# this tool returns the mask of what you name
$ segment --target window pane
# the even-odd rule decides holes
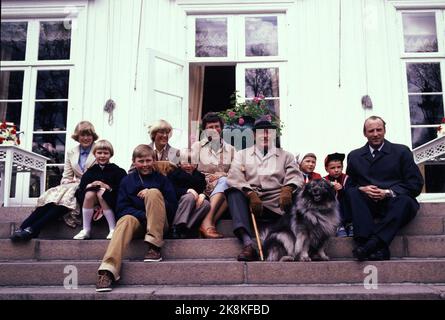
[[[227,57],[227,18],[196,18],[195,51],[196,57]]]
[[[50,71],[38,71],[37,80],[36,99],[68,99],[69,70],[52,70]]]
[[[13,122],[16,126],[18,131],[19,129],[20,131],[21,110],[21,102],[0,102],[0,121],[2,121]]]
[[[245,92],[246,98],[251,98],[256,97],[262,95],[266,97],[279,97],[279,72],[278,68],[259,68],[257,69],[246,69],[245,74]]]
[[[412,93],[435,92],[442,92],[442,87],[440,75],[440,63],[407,63],[408,92]]]
[[[38,58],[40,60],[61,60],[70,59],[71,22],[67,21],[53,21],[49,22],[40,22],[40,28],[39,47]],[[69,25],[69,28],[64,27]]]
[[[245,52],[246,56],[274,56],[278,55],[278,41],[277,16],[271,16],[269,17],[249,17],[245,18],[245,33],[246,43]]]
[[[405,52],[438,52],[438,45],[436,31],[435,12],[423,13],[418,12],[416,13],[402,13],[404,36]]]
[[[52,166],[48,166],[47,168],[46,175],[46,189],[48,189],[59,185],[62,177],[63,171],[63,167]]]
[[[0,71],[0,100],[22,100],[23,88],[24,71]]]
[[[445,192],[445,165],[442,161],[441,164],[425,165],[425,187],[427,193],[441,193]]]
[[[21,61],[25,60],[26,50],[27,26],[27,22],[1,22],[1,33],[0,31],[1,39],[1,52],[1,61]]]
[[[34,121],[34,130],[37,131],[66,131],[67,115],[67,102],[36,102]]]
[[[413,149],[430,141],[436,138],[437,138],[437,127],[430,127],[428,128],[411,128],[412,143],[412,147]]]
[[[65,145],[65,140],[66,134],[34,134],[33,138],[33,142],[32,151],[36,153],[40,154],[51,159],[46,163],[56,163],[60,164],[64,163]]]
[[[30,180],[28,195],[31,198],[35,198],[40,196],[40,178],[39,176],[34,174],[31,171]]]
[[[411,119],[411,124],[415,125],[420,124],[439,124],[444,116],[443,101],[442,95],[416,95],[414,96],[409,96],[410,115]]]

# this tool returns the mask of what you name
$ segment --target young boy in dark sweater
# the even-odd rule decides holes
[[[336,191],[336,196],[339,204],[339,208],[341,220],[341,223],[337,231],[337,237],[353,237],[352,219],[351,215],[348,209],[345,204],[344,195],[344,189],[348,176],[343,173],[343,161],[345,157],[345,154],[338,153],[334,153],[328,155],[325,159],[325,168],[328,173],[329,174],[323,178],[329,181]]]
[[[197,170],[197,164],[192,164],[190,152],[181,152],[181,160],[178,168],[169,174],[168,177],[172,182],[176,190],[176,196],[179,201],[178,206],[172,225],[170,236],[173,239],[181,239],[190,238],[193,227],[197,226],[210,210],[210,204],[203,193],[206,187],[205,175]]]
[[[168,221],[172,221],[177,205],[175,190],[168,178],[153,170],[154,152],[148,145],[139,145],[134,149],[132,159],[135,170],[122,179],[119,190],[117,205],[117,215],[118,221],[114,233],[98,271],[98,276],[95,290],[99,292],[111,291],[113,282],[119,280],[123,254],[127,246],[134,236],[144,235],[144,240],[147,244],[148,250],[144,258],[144,262],[154,262],[162,260],[161,251],[164,231],[168,229]]]

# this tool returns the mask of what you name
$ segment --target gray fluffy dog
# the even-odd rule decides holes
[[[320,260],[326,261],[330,258],[325,254],[325,249],[328,239],[336,234],[337,227],[340,222],[338,206],[335,191],[329,182],[325,180],[312,180],[304,186],[297,196],[297,203],[293,207],[290,213],[284,215],[274,224],[268,227],[262,232],[261,236],[266,261],[310,261],[316,257]]]

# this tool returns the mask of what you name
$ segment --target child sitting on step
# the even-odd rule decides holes
[[[114,164],[110,163],[110,159],[114,153],[113,147],[109,141],[105,140],[98,140],[94,146],[92,152],[96,159],[96,164],[86,171],[81,180],[75,195],[78,201],[82,206],[83,228],[73,239],[78,240],[90,239],[91,224],[93,217],[95,204],[99,204],[108,223],[109,229],[109,233],[105,239],[111,239],[115,228],[115,211],[119,186],[121,181],[126,175],[126,171]]]
[[[188,151],[181,151],[179,167],[167,175],[175,188],[178,201],[178,206],[173,221],[169,237],[173,239],[182,239],[192,237],[191,231],[206,216],[210,209],[210,204],[204,193],[206,186],[206,180],[204,174],[197,170],[197,164],[191,164],[191,153]]]

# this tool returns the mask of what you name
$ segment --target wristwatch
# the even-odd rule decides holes
[[[386,189],[385,192],[385,196],[388,197],[395,197],[395,195],[394,191],[393,191],[390,189]]]

